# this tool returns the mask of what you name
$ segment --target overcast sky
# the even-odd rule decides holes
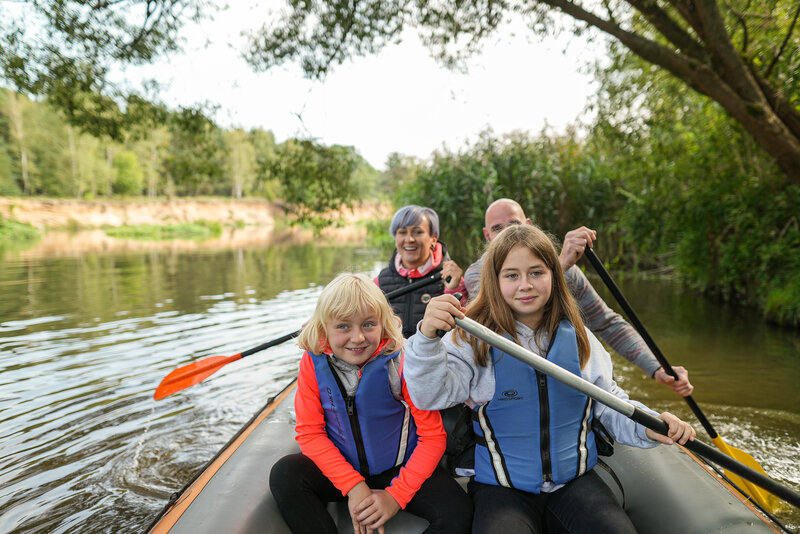
[[[581,114],[594,88],[589,75],[583,72],[587,61],[596,56],[597,47],[569,35],[541,42],[522,26],[505,28],[503,32],[486,43],[482,54],[468,61],[468,74],[452,72],[436,64],[412,30],[400,44],[387,47],[380,54],[355,60],[336,68],[323,83],[304,79],[298,66],[289,65],[256,75],[240,56],[245,44],[241,32],[265,20],[265,5],[277,5],[275,0],[257,2],[262,7],[250,8],[250,2],[236,0],[229,9],[195,27],[186,28],[186,53],[144,70],[167,86],[161,97],[171,106],[186,105],[207,101],[220,107],[215,119],[221,126],[272,129],[279,143],[290,137],[312,138],[325,145],[338,144],[354,146],[375,168],[382,169],[389,153],[396,152],[426,158],[443,146],[455,151],[474,141],[479,133],[489,127],[498,135],[517,130],[538,133],[546,124],[559,132]]]

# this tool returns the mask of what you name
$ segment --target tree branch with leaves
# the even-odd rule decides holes
[[[125,130],[135,119],[142,117],[143,103],[153,100],[142,96],[142,90],[126,87],[111,74],[129,66],[149,63],[166,54],[180,50],[179,31],[186,22],[200,20],[207,6],[205,0],[127,0],[105,1],[56,0],[50,1],[31,0],[14,2],[0,1],[0,82],[26,95],[46,98],[48,102],[61,111],[69,122],[94,135],[107,135],[116,140],[122,139]],[[135,118],[126,112],[132,102],[139,106]],[[151,105],[152,115],[162,113],[160,106]]]
[[[423,41],[443,63],[455,67],[462,58],[477,51],[486,38],[496,32],[502,23],[522,16],[534,33],[554,32],[560,14],[572,20],[571,29],[578,33],[590,27],[605,33],[648,62],[669,72],[688,86],[719,103],[775,161],[791,183],[800,184],[800,56],[785,51],[800,49],[800,43],[794,33],[798,14],[796,2],[789,0],[741,0],[721,3],[717,0],[620,0],[597,3],[563,0],[474,1],[345,0],[292,2],[279,20],[269,22],[251,36],[247,59],[260,70],[289,61],[299,61],[308,77],[323,77],[330,69],[351,57],[373,53],[389,43],[401,39],[403,28],[416,27]],[[745,11],[760,16],[740,16]]]

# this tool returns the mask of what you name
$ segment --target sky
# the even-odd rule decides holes
[[[170,107],[207,102],[219,106],[215,119],[221,127],[261,128],[273,131],[279,143],[291,137],[310,138],[325,145],[338,144],[352,146],[376,169],[383,170],[388,154],[395,152],[425,159],[438,149],[459,150],[473,143],[488,127],[497,136],[517,130],[539,133],[545,126],[558,133],[580,116],[595,89],[585,64],[598,55],[599,47],[568,34],[542,41],[521,25],[508,25],[484,45],[482,53],[467,62],[468,73],[452,72],[438,64],[419,40],[414,30],[407,31],[401,44],[390,45],[376,55],[354,59],[338,67],[322,82],[304,79],[298,65],[287,65],[256,74],[241,56],[246,44],[241,31],[256,27],[268,17],[265,10],[282,2],[261,0],[255,8],[246,0],[235,0],[228,9],[214,15],[212,19],[185,28],[185,51],[140,70],[142,75],[155,77],[164,87],[160,96]]]

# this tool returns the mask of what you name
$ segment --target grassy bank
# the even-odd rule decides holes
[[[132,239],[146,241],[161,241],[177,239],[192,240],[201,240],[221,235],[222,227],[221,223],[210,221],[198,221],[191,223],[156,225],[144,225],[109,227],[102,228],[108,236],[121,239]]]
[[[40,239],[41,234],[34,226],[16,221],[12,218],[4,217],[0,213],[0,250],[4,250],[24,248],[34,244]]]

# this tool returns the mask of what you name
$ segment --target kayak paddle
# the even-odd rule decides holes
[[[300,329],[273,340],[231,356],[212,356],[204,358],[178,368],[169,373],[159,384],[154,394],[154,399],[159,400],[192,386],[200,382],[226,365],[242,358],[271,347],[276,346],[300,335]]]
[[[231,356],[212,356],[203,358],[175,369],[166,376],[159,384],[154,394],[154,399],[159,400],[197,384],[226,365],[245,357],[281,344],[300,335],[300,329],[273,340]],[[437,273],[424,277],[406,286],[397,289],[386,294],[386,298],[390,299],[404,295],[420,287],[439,281],[442,277],[441,271]]]
[[[476,337],[561,382],[581,392],[638,423],[663,435],[667,435],[668,425],[662,420],[584,379],[536,354],[469,318],[455,318],[456,325]],[[719,464],[743,478],[765,489],[797,507],[800,507],[800,495],[789,488],[780,484],[762,473],[708,445],[696,439],[687,442],[682,446],[711,461]]]
[[[637,331],[643,339],[665,371],[677,380],[677,375],[644,326],[602,263],[592,249],[587,247],[585,251],[586,256],[622,308]],[[766,476],[765,471],[751,455],[737,448],[730,446],[723,441],[690,394],[684,398],[695,415],[718,449],[729,456]],[[775,512],[780,503],[771,495],[755,485],[732,473],[725,472],[737,486],[746,488],[752,498],[760,505],[771,512]]]

